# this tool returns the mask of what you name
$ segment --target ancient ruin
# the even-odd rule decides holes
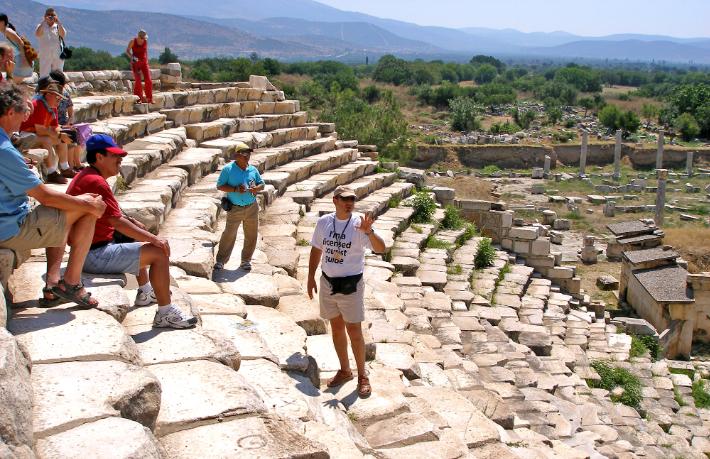
[[[708,374],[708,366],[630,353],[635,336],[648,335],[666,349],[668,358],[687,354],[690,339],[707,339],[710,285],[705,275],[688,275],[674,250],[662,247],[663,231],[647,219],[608,224],[615,239],[603,242],[590,235],[577,245],[570,219],[580,212],[581,199],[553,194],[543,186],[537,204],[570,203],[570,218],[547,208],[539,212],[540,221],[519,217],[506,201],[463,199],[445,186],[424,188],[439,204],[430,223],[412,224],[411,195],[427,184],[424,172],[379,162],[376,148],[338,137],[336,125],[309,121],[298,100],[289,100],[263,76],[235,83],[182,83],[179,64],[169,64],[155,74],[162,87],[152,105],[139,105],[129,92],[131,75],[120,72],[69,72],[77,93],[74,102],[77,119],[117,138],[129,152],[113,185],[123,210],[171,242],[173,294],[201,320],[196,329],[165,332],[151,329],[151,308],[134,308],[135,281],[125,276],[84,276],[87,287],[101,302],[101,310],[80,310],[69,304],[49,309],[38,308],[45,266],[42,251],[22,255],[0,250],[0,277],[9,302],[0,309],[0,453],[4,457],[192,458],[196,457],[333,458],[502,458],[703,457],[710,452],[710,410],[689,405],[692,386]],[[366,339],[373,396],[358,399],[353,381],[338,389],[325,389],[323,382],[340,367],[325,322],[319,317],[318,304],[304,293],[310,239],[317,217],[332,210],[332,190],[347,183],[358,193],[357,211],[377,214],[376,230],[385,238],[388,255],[366,257]],[[214,273],[214,252],[224,221],[215,184],[219,171],[239,141],[256,149],[252,158],[268,186],[259,196],[261,229],[254,269],[248,273],[237,270],[238,260]],[[599,254],[623,260],[619,283],[620,296],[637,310],[641,318],[612,317],[603,302],[590,300],[576,266],[568,263],[579,252],[588,264],[599,260]],[[599,361],[634,375],[641,387],[602,387],[605,367]],[[449,204],[480,230],[474,235],[441,226]],[[557,156],[540,155],[536,182],[552,175]],[[494,245],[491,265],[476,268],[476,259],[489,237]],[[81,96],[82,91],[108,89],[121,94]],[[581,160],[579,175],[590,177],[592,168]],[[621,200],[602,198],[618,213]],[[643,186],[619,183],[617,174],[607,187]],[[615,278],[600,282],[613,291]]]

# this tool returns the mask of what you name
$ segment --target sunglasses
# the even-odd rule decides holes
[[[352,196],[344,197],[340,197],[340,196],[337,198],[343,201],[350,202],[355,202],[356,198]]]

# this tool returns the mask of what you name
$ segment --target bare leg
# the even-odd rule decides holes
[[[59,142],[54,145],[55,150],[57,154],[59,163],[60,165],[64,163],[68,162],[68,148],[67,144]]]
[[[149,277],[147,268],[141,267],[137,276],[137,281],[139,285],[139,286],[144,285],[149,281]]]
[[[333,342],[340,364],[341,370],[346,371],[350,371],[349,361],[347,349],[347,344],[346,325],[341,315],[340,315],[330,321]]]
[[[150,265],[149,277],[159,306],[165,306],[171,304],[170,286],[169,259],[162,250],[149,244],[146,244],[141,247],[140,256],[140,265],[142,269]]]
[[[64,277],[65,281],[70,284],[78,284],[81,280],[81,274],[86,256],[90,248],[95,228],[96,218],[92,215],[75,212],[67,212],[67,225],[69,226],[72,216],[74,220],[71,224],[68,234],[69,239],[72,243],[72,246]],[[48,266],[50,262],[48,249]],[[63,253],[63,247],[61,250],[60,257]]]
[[[365,344],[360,321],[357,323],[345,323],[356,363],[358,375],[365,376]]]

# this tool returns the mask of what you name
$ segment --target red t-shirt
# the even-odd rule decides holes
[[[66,193],[73,196],[88,193],[92,193],[100,195],[106,205],[105,211],[101,218],[96,221],[95,230],[92,244],[99,242],[112,241],[114,233],[114,227],[110,225],[109,218],[120,217],[123,215],[112,191],[106,180],[100,174],[97,170],[92,167],[86,167],[72,179]]]
[[[35,132],[35,125],[41,125],[47,127],[58,127],[58,122],[56,114],[56,111],[47,109],[46,102],[44,102],[38,98],[32,98],[33,111],[32,115],[20,126],[20,131],[25,132]]]

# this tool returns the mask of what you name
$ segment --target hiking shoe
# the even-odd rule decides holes
[[[224,267],[223,263],[219,262],[216,262],[214,266],[214,270],[222,270]]]
[[[245,261],[241,263],[240,268],[241,269],[245,271],[250,271],[252,268],[252,266],[250,262],[249,261]]]
[[[147,293],[140,291],[137,293],[134,305],[138,307],[148,306],[157,302],[155,295],[155,293],[152,289],[149,293]]]
[[[69,178],[73,178],[76,176],[77,172],[72,169],[74,168],[66,168],[68,169],[63,169],[60,174],[62,177]]]
[[[333,378],[327,382],[327,387],[331,388],[334,387],[339,386],[353,379],[354,378],[353,374],[351,370],[344,371],[342,370],[338,370]]]
[[[192,328],[197,322],[197,318],[187,315],[174,305],[170,305],[164,312],[159,308],[155,315],[153,323],[153,327],[158,328],[172,328],[179,329]]]
[[[46,176],[46,183],[59,184],[65,184],[69,181],[68,180],[60,174],[58,172],[54,171]]]

